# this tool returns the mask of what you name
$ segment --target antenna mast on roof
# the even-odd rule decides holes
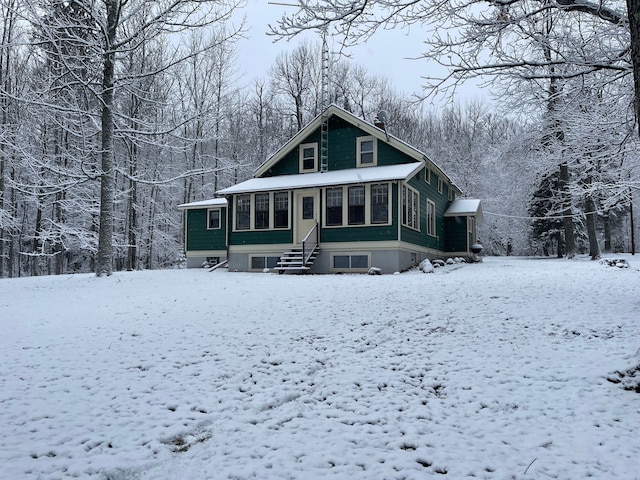
[[[324,172],[328,171],[328,117],[327,110],[329,106],[328,102],[329,92],[329,52],[327,40],[328,24],[325,19],[319,28],[321,35],[322,42],[321,53],[321,97],[320,101],[321,115],[320,158],[320,172]],[[296,7],[309,13],[318,18],[318,11],[312,7],[303,5],[275,2],[268,2],[272,5],[276,5]],[[321,10],[322,17],[325,17],[326,7],[322,7]]]

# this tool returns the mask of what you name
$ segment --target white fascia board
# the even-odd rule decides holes
[[[210,199],[201,201],[181,204],[176,207],[179,209],[193,209],[211,207],[227,207],[227,200],[223,198],[214,198]]]
[[[285,175],[272,177],[254,178],[222,190],[216,193],[223,195],[285,190],[294,190],[308,188],[360,184],[409,179],[425,166],[421,161],[415,163],[363,168],[357,168],[333,171],[303,174]]]

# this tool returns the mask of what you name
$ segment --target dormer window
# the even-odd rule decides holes
[[[360,137],[357,140],[357,167],[377,166],[377,143],[376,138],[372,136]]]
[[[311,143],[309,144],[304,144],[300,145],[299,150],[299,169],[300,173],[317,172],[318,148],[318,143]]]

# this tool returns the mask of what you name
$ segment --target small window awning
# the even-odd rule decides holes
[[[444,215],[445,217],[466,216],[472,216],[476,217],[476,220],[480,222],[483,218],[483,214],[482,210],[481,201],[476,199],[455,199],[449,206]]]
[[[421,162],[415,162],[406,164],[350,169],[302,174],[284,175],[269,177],[254,178],[217,192],[218,194],[225,195],[260,192],[303,189],[308,188],[336,186],[409,179],[425,165]]]
[[[214,198],[212,199],[182,204],[177,206],[178,209],[193,209],[215,207],[227,207],[227,200],[224,198]]]

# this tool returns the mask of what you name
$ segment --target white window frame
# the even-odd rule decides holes
[[[402,211],[401,220],[402,225],[413,230],[420,231],[420,193],[415,189],[409,185],[403,184],[401,190],[401,207]],[[405,216],[405,210],[406,212],[406,219]]]
[[[222,228],[222,215],[221,208],[209,208],[208,210],[207,208],[206,220],[206,224],[207,230],[218,230]],[[218,226],[216,227],[211,227],[210,224],[210,212],[212,212],[213,211],[217,211],[218,213]]]
[[[377,138],[373,136],[366,136],[364,137],[357,137],[357,142],[356,163],[357,167],[362,168],[377,166]],[[371,163],[362,163],[362,153],[364,153],[362,150],[362,143],[372,141],[373,145],[373,159]]]
[[[443,181],[441,177],[439,175],[438,178],[438,186],[437,184],[438,193],[442,194],[443,192]]]
[[[436,235],[436,207],[435,202],[429,200],[428,198],[426,202],[427,206],[427,235],[435,237]]]
[[[234,195],[234,202],[233,221],[234,231],[244,232],[252,230],[253,224],[253,195],[249,194],[242,194],[238,195]],[[238,219],[239,215],[238,202],[241,197],[246,197],[247,195],[249,198],[249,224],[248,228],[238,228]]]
[[[259,192],[248,194],[234,195],[233,230],[235,232],[262,231],[267,231],[274,230],[279,231],[286,230],[290,230],[292,225],[291,219],[292,211],[291,194],[287,191],[273,191],[271,192]],[[268,215],[269,217],[268,228],[256,228],[255,224],[256,208],[256,203],[255,196],[262,194],[269,194],[269,210]],[[287,227],[275,227],[275,193],[287,193],[288,198]],[[249,228],[237,229],[238,211],[238,196],[249,195],[250,199],[250,211],[249,209],[250,221]]]
[[[361,185],[350,185],[342,187],[327,187],[322,189],[322,197],[323,211],[322,216],[322,228],[354,228],[376,226],[392,225],[392,184],[388,182],[376,182],[375,185],[379,185],[383,184],[387,185],[387,222],[372,223],[371,218],[372,205],[371,190],[371,186],[375,184],[365,184],[365,222],[361,224],[349,224],[349,187]],[[327,190],[336,188],[342,188],[342,223],[338,225],[327,225]]]
[[[299,145],[299,173],[310,173],[318,171],[318,142],[302,144]],[[312,158],[310,157],[303,157],[304,149],[312,148],[314,153],[313,156],[313,168],[307,169],[304,168],[304,162],[305,158]]]
[[[428,167],[426,168],[425,169],[425,181],[427,184],[431,184],[431,171]]]

